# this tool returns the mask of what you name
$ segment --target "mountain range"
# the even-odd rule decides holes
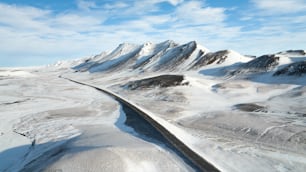
[[[155,44],[148,42],[141,45],[137,45],[128,43],[123,43],[110,53],[104,52],[95,56],[83,59],[76,64],[73,68],[76,72],[82,72],[87,71],[91,73],[102,72],[110,73],[114,72],[131,71],[138,73],[149,72],[174,72],[197,71],[205,73],[205,69],[218,68],[218,71],[213,71],[229,76],[234,75],[262,73],[270,73],[274,76],[285,75],[291,75],[300,76],[306,73],[306,50],[289,50],[271,54],[266,54],[259,57],[241,54],[232,50],[223,50],[212,52],[208,49],[194,41],[189,42],[181,45],[170,40]]]

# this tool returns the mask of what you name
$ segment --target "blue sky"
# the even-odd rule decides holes
[[[101,52],[114,49],[119,43],[126,42],[141,44],[149,41],[157,43],[167,40],[173,40],[179,43],[184,43],[195,40],[200,44],[213,51],[224,49],[231,49],[244,54],[258,55],[276,52],[289,49],[306,49],[306,0],[200,0],[121,0],[117,1],[113,0],[49,0],[0,0],[0,66],[26,66],[48,64],[60,60],[92,56]]]

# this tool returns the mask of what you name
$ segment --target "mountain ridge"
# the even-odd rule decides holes
[[[171,40],[168,40],[157,44],[149,42],[139,45],[135,44],[125,43],[120,44],[111,53],[102,53],[93,57],[83,59],[79,64],[72,67],[76,72],[85,72],[87,71],[91,73],[102,72],[112,73],[113,72],[127,71],[146,72],[164,72],[201,71],[210,68],[218,67],[225,71],[226,75],[236,75],[262,73],[273,72],[279,71],[291,65],[291,68],[306,68],[304,61],[306,61],[306,50],[292,50],[282,51],[272,54],[266,54],[258,57],[243,55],[230,49],[212,52],[210,50],[194,41],[183,44],[178,44]],[[300,76],[306,73],[305,70],[290,69],[298,72],[289,74]],[[292,64],[300,61],[299,65],[292,65]],[[272,76],[278,76],[275,72]],[[289,72],[281,72],[285,74]]]

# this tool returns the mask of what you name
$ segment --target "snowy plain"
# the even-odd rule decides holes
[[[166,149],[161,145],[149,142],[138,137],[131,133],[132,129],[124,124],[124,115],[118,102],[94,89],[83,86],[58,78],[59,69],[48,68],[44,69],[8,69],[0,73],[1,78],[0,83],[1,99],[0,122],[0,171],[54,171],[58,170],[65,171],[174,171],[191,171],[193,170],[174,153]]]

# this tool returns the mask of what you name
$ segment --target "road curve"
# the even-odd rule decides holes
[[[153,119],[147,114],[138,108],[136,106],[117,95],[109,91],[89,84],[78,81],[68,78],[64,77],[60,75],[59,78],[62,78],[78,84],[94,88],[95,89],[109,95],[121,103],[129,107],[135,111],[143,118],[148,122],[158,131],[181,153],[192,162],[196,166],[202,171],[205,172],[218,172],[221,170],[219,170],[210,163],[207,161],[202,157],[191,149],[163,126]]]

